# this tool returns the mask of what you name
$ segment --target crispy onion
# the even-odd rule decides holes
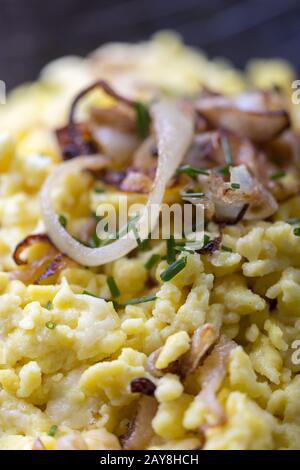
[[[221,128],[233,133],[241,137],[249,139],[256,143],[260,143],[267,142],[274,138],[290,126],[289,114],[284,110],[280,108],[281,104],[277,100],[265,93],[261,92],[253,92],[244,94],[234,97],[227,97],[218,95],[212,96],[200,97],[196,103],[196,110],[215,128]]]
[[[264,219],[270,216],[276,211],[278,206],[276,201],[270,192],[254,177],[250,173],[246,166],[243,164],[230,168],[230,182],[226,183],[221,176],[212,172],[209,176],[203,176],[199,177],[203,189],[207,197],[214,207],[214,218],[216,222],[221,223],[233,224],[238,222],[243,217],[247,220],[253,220]],[[239,185],[235,188],[230,185]]]
[[[163,369],[157,369],[155,366],[156,361],[162,350],[162,347],[161,347],[154,351],[148,356],[145,368],[147,372],[151,374],[153,377],[158,378],[162,377],[164,374],[169,373],[178,374],[179,372],[179,362],[175,361],[169,364],[167,368]]]
[[[47,278],[59,273],[63,269],[70,263],[75,264],[63,254],[58,252],[58,251],[47,235],[43,233],[38,234],[33,234],[28,236],[19,243],[16,247],[13,254],[13,259],[17,265],[22,266],[18,270],[10,272],[10,278],[19,280],[26,284],[32,283],[39,284],[42,280],[46,280]],[[29,262],[21,257],[23,251],[34,244],[44,244],[46,249],[43,254],[36,259]]]
[[[218,338],[218,334],[212,324],[207,323],[196,329],[193,334],[189,351],[181,358],[180,363],[180,372],[182,377],[185,377],[192,373],[196,370],[200,363],[202,359],[208,351],[216,342]]]
[[[218,342],[209,356],[205,360],[201,369],[200,382],[201,380],[201,392],[197,395],[196,400],[200,400],[214,417],[214,425],[219,425],[224,423],[226,418],[223,410],[216,396],[216,394],[222,383],[225,377],[227,369],[227,365],[229,360],[231,351],[236,347],[236,343],[228,339],[226,336],[222,335],[219,342]]]
[[[16,246],[12,256],[14,260],[17,265],[22,265],[27,264],[27,261],[22,259],[21,256],[24,250],[33,245],[37,243],[43,243],[50,244],[50,241],[48,235],[44,233],[39,233],[37,234],[32,234],[26,237],[21,241]]]
[[[115,260],[125,255],[134,249],[138,245],[135,237],[131,231],[123,237],[109,245],[93,249],[82,245],[71,236],[60,223],[57,215],[54,210],[51,199],[53,187],[57,185],[61,177],[69,172],[87,169],[97,170],[107,167],[110,161],[102,156],[87,157],[83,156],[60,164],[46,180],[41,192],[41,202],[42,216],[48,233],[52,241],[58,249],[80,264],[88,266],[98,266]],[[136,226],[136,231],[142,241],[148,236],[144,229],[150,218],[149,213],[152,205],[156,206],[161,204],[167,184],[179,165],[192,140],[193,130],[193,118],[190,110],[183,110],[177,103],[169,101],[162,101],[153,105],[151,109],[153,123],[157,138],[158,154],[157,169],[152,191],[149,195],[148,201]],[[153,230],[157,222],[159,213],[156,218],[151,217],[150,230]]]
[[[146,448],[154,433],[152,426],[152,421],[156,413],[157,409],[157,402],[154,398],[149,396],[143,395],[138,402],[136,416],[131,424],[129,429],[120,439],[123,450],[141,450]]]

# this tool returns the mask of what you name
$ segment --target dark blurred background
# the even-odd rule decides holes
[[[249,57],[283,57],[291,61],[300,71],[300,0],[110,0],[0,0],[0,79],[5,80],[9,88],[25,81],[35,79],[41,67],[51,60],[66,54],[86,54],[101,44],[108,41],[134,41],[147,38],[152,33],[161,29],[174,29],[182,34],[186,42],[204,49],[209,56],[225,56],[232,60],[235,65],[242,67]]]

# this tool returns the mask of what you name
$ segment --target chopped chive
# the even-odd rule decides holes
[[[240,184],[238,183],[231,183],[231,188],[234,189],[240,189]]]
[[[103,298],[96,295],[86,290],[85,289],[82,293],[82,295],[86,295],[91,296],[97,298],[99,298],[105,300],[107,299],[103,299]]]
[[[121,294],[120,293],[119,289],[113,277],[111,276],[110,275],[107,279],[107,284],[110,290],[111,294],[113,298],[117,297]]]
[[[232,252],[233,250],[229,247],[225,245],[221,245],[221,250],[227,252]]]
[[[45,304],[44,308],[48,310],[50,310],[52,307],[52,301],[50,300]]]
[[[160,276],[161,280],[165,282],[170,280],[175,277],[178,273],[184,269],[187,263],[187,258],[186,256],[177,260],[170,265],[167,269],[162,272]]]
[[[181,195],[181,197],[189,197],[193,198],[200,197],[204,197],[205,195],[205,193],[201,192],[182,192]]]
[[[210,241],[210,237],[206,234],[204,234],[203,242],[203,246],[208,245],[206,244]]]
[[[98,194],[103,193],[107,191],[103,188],[99,187],[94,187],[96,188],[93,188],[94,193],[100,193]]]
[[[139,137],[143,139],[147,137],[149,133],[151,118],[150,120],[150,115],[147,108],[144,104],[140,102],[136,102],[134,106],[136,114],[136,129],[139,136]]]
[[[233,164],[232,156],[231,153],[228,139],[226,138],[228,137],[222,137],[221,142],[224,155],[226,164],[230,166]]]
[[[161,256],[157,254],[153,254],[144,265],[146,269],[150,271],[159,261],[161,258]]]
[[[64,215],[60,214],[58,220],[59,218],[59,223],[64,227],[68,226],[67,225],[67,219]]]
[[[300,227],[298,227],[294,229],[293,232],[295,236],[300,237]]]
[[[139,250],[143,251],[147,249],[148,247],[149,249],[150,239],[148,238],[142,241],[140,241],[139,248]]]
[[[169,264],[173,263],[176,259],[174,247],[175,247],[175,243],[174,236],[170,234],[170,238],[166,240],[167,246],[167,260],[168,264]]]
[[[279,179],[285,176],[286,174],[286,172],[284,171],[280,171],[276,172],[271,175],[270,175],[269,179],[274,181],[275,180]]]
[[[227,164],[221,167],[217,168],[217,171],[223,175],[228,175],[230,170],[230,165]]]
[[[132,230],[134,230],[134,222],[137,221],[140,216],[138,214],[134,216],[129,221],[126,225],[125,225],[117,232],[116,236],[109,236],[109,238],[105,241],[108,243],[112,241],[120,238],[127,234]]]
[[[48,329],[52,330],[55,329],[56,325],[57,324],[51,321],[49,321],[45,323],[45,325]]]
[[[57,431],[58,427],[57,425],[52,425],[49,430],[48,432],[48,436],[54,437]]]
[[[286,224],[287,223],[291,225],[295,225],[300,223],[300,219],[296,218],[290,218],[286,220]]]
[[[191,166],[186,164],[186,165],[180,165],[176,172],[178,174],[186,174],[192,177],[195,177],[200,174],[207,175],[209,175],[209,171],[197,168]]]
[[[134,305],[151,301],[154,301],[156,298],[156,294],[151,294],[149,295],[144,296],[137,298],[131,299],[124,302],[124,305]]]
[[[96,233],[91,237],[90,242],[90,244],[89,242],[90,247],[94,248],[98,248],[101,244],[101,240],[99,238]]]

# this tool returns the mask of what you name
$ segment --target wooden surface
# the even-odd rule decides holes
[[[280,56],[292,61],[300,73],[300,0],[131,0],[34,0],[0,0],[0,79],[5,80],[9,87],[35,78],[43,65],[49,61],[65,54],[85,54],[107,41],[120,40],[134,41],[146,38],[154,32],[162,28],[174,29],[180,32],[188,43],[201,47],[211,56],[226,56],[241,68],[250,57],[265,57]]]

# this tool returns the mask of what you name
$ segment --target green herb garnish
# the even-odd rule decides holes
[[[217,172],[225,176],[226,175],[228,175],[230,170],[230,165],[227,164],[221,167],[217,168]]]
[[[166,282],[170,280],[175,277],[178,273],[184,269],[187,263],[187,258],[186,256],[179,259],[174,262],[165,270],[161,273],[160,277],[162,281]]]
[[[48,436],[54,437],[57,431],[58,427],[57,425],[52,425],[49,430],[48,432]]]
[[[137,215],[133,216],[129,222],[125,225],[117,232],[116,236],[109,236],[105,243],[109,243],[114,240],[119,239],[126,235],[127,234],[132,230],[134,230],[135,226],[134,227],[134,222],[136,222],[140,216],[138,213]]]
[[[103,299],[103,298],[96,295],[86,290],[85,289],[82,293],[82,295],[86,295],[101,299],[105,300],[107,299]]]
[[[59,215],[58,219],[60,224],[65,228],[67,225],[67,219],[64,215],[60,214],[62,215]]]
[[[44,308],[48,310],[50,310],[52,307],[52,301],[50,300],[45,304]]]
[[[192,192],[186,191],[188,192],[183,192],[181,193],[181,197],[192,197],[190,198],[204,197],[205,195],[205,193],[201,192]]]
[[[229,247],[225,245],[221,245],[221,250],[227,252],[232,252],[233,250]]]
[[[174,262],[176,260],[175,251],[174,246],[175,248],[175,242],[173,234],[172,236],[171,234],[169,239],[167,239],[167,260],[168,264],[170,264]]]
[[[285,176],[286,174],[286,172],[284,171],[279,171],[275,173],[274,173],[271,175],[270,175],[269,179],[275,181],[273,180],[277,180]]]
[[[240,189],[240,184],[238,183],[231,183],[231,188],[234,189]]]
[[[182,165],[177,169],[176,173],[179,174],[186,174],[193,178],[200,174],[205,175],[209,175],[209,171],[193,167],[189,165],[185,164],[186,165]]]
[[[51,321],[49,321],[45,323],[45,325],[48,329],[52,330],[55,329],[56,325],[57,324]]]
[[[94,248],[98,248],[101,244],[101,240],[100,239],[97,235],[96,232],[90,239],[90,244],[89,242],[90,247]]]
[[[128,300],[124,302],[124,305],[134,305],[151,301],[154,301],[156,298],[156,294],[152,294],[145,296]]]
[[[100,193],[98,194],[103,193],[107,191],[103,188],[99,187],[94,187],[96,188],[93,188],[94,193]]]
[[[157,254],[153,254],[144,265],[147,270],[149,271],[160,261],[161,257],[161,256]]]
[[[210,237],[206,234],[204,234],[203,241],[203,246],[208,245],[206,244],[210,241]]]
[[[300,227],[298,227],[294,229],[293,232],[295,236],[300,237]]]
[[[140,251],[144,251],[149,248],[150,240],[151,239],[147,238],[142,241],[140,239],[140,243],[138,247]]]
[[[117,297],[121,294],[120,293],[119,289],[113,277],[111,276],[110,275],[107,279],[107,284],[110,290],[111,294],[113,298]]]
[[[151,119],[147,108],[144,104],[140,102],[136,102],[134,106],[134,107],[136,114],[136,127],[139,137],[143,139],[147,137],[149,133]]]

